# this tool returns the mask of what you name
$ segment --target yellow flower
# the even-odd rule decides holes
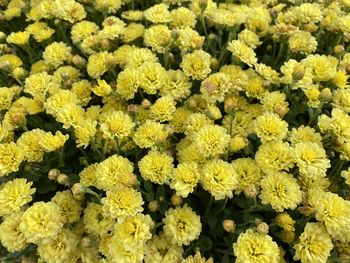
[[[165,53],[170,47],[171,41],[172,43],[171,30],[165,25],[155,25],[145,30],[144,37],[144,41],[145,45],[151,47],[153,51],[160,53]]]
[[[316,212],[316,219],[324,224],[329,234],[334,240],[338,240],[344,242],[350,241],[350,217],[347,216],[350,214],[350,201],[345,200],[341,197],[334,193],[329,192],[325,192],[319,188],[309,189],[308,196],[308,200],[311,206]]]
[[[208,157],[213,156],[217,156],[224,153],[230,141],[230,137],[227,133],[226,129],[220,126],[216,125],[206,125],[201,128],[198,131],[193,137],[193,143],[198,147],[198,151],[200,151],[204,156]]]
[[[45,260],[45,262],[49,263],[53,263],[68,262],[68,260],[72,260],[75,253],[78,247],[79,241],[78,237],[70,230],[64,229],[47,242],[39,243],[37,250],[39,255],[41,259]]]
[[[271,113],[265,113],[264,115],[260,116],[255,120],[253,129],[254,131],[261,140],[264,143],[270,141],[280,141],[284,139],[287,135],[288,129],[288,123],[280,118],[277,114]]]
[[[152,235],[151,231],[154,226],[154,223],[149,215],[137,214],[137,215],[120,219],[115,225],[114,229],[114,233],[112,237],[110,246],[113,246],[113,243],[117,243],[121,241],[121,245],[128,251],[132,251],[136,249],[143,248],[148,240],[151,239]]]
[[[67,190],[60,192],[56,192],[55,196],[50,201],[58,205],[61,211],[61,221],[63,224],[68,223],[72,223],[78,221],[80,217],[80,214],[82,210],[81,204],[75,199],[74,198],[72,194],[69,190]]]
[[[129,43],[136,40],[136,39],[140,38],[144,35],[145,29],[145,28],[142,24],[136,23],[131,23],[126,26],[124,31],[123,32],[121,37],[124,43]]]
[[[290,232],[295,231],[295,227],[294,226],[296,222],[293,219],[287,212],[283,212],[285,213],[279,213],[276,217],[276,219],[277,225],[285,230]]]
[[[176,104],[174,100],[171,96],[163,96],[156,100],[156,101],[150,108],[150,110],[151,116],[154,120],[162,122],[171,120],[176,109]]]
[[[59,131],[57,131],[54,136],[51,132],[49,132],[45,133],[40,139],[39,142],[40,146],[46,151],[44,152],[52,152],[62,148],[66,141],[68,140],[69,136],[68,134],[64,135]]]
[[[325,150],[322,147],[315,143],[309,142],[300,142],[295,145],[294,149],[295,157],[295,161],[300,170],[300,174],[307,177],[317,177],[321,176],[325,178],[327,169],[331,167],[330,161],[327,157]]]
[[[27,241],[24,235],[19,229],[19,225],[20,225],[23,212],[19,212],[15,213],[12,213],[4,218],[1,224],[0,225],[0,241],[3,246],[10,252],[17,252],[21,251],[26,248],[27,244]]]
[[[62,229],[62,224],[60,221],[60,210],[59,206],[54,203],[50,202],[36,202],[25,211],[22,217],[21,222],[19,227],[21,231],[25,236],[28,241],[36,244],[46,242],[55,237]]]
[[[345,179],[345,183],[349,186],[350,186],[350,168],[347,169],[349,170],[344,170],[341,172],[341,176]]]
[[[239,158],[232,161],[232,169],[238,180],[238,184],[235,191],[236,193],[240,193],[241,192],[246,188],[253,184],[258,186],[263,175],[263,174],[259,167],[254,159],[248,158]]]
[[[13,100],[17,96],[20,91],[20,90],[18,87],[14,86],[10,88],[6,87],[0,87],[0,110],[6,110],[10,108]]]
[[[210,54],[202,50],[195,50],[194,52],[186,54],[182,57],[182,61],[180,65],[180,66],[183,70],[185,74],[195,80],[201,80],[205,78],[211,72],[210,65],[210,58],[211,58]]]
[[[172,243],[180,246],[183,245],[189,245],[191,241],[192,241],[198,238],[201,232],[202,228],[200,217],[186,204],[182,207],[171,208],[165,212],[165,216],[162,220],[164,224],[163,228],[165,236],[166,236],[170,239]]]
[[[196,23],[196,17],[194,13],[190,10],[188,8],[182,7],[181,7],[171,10],[171,20],[170,25],[175,28],[179,28],[188,27],[194,28]]]
[[[320,133],[316,132],[314,128],[307,126],[302,125],[300,126],[292,129],[288,134],[288,139],[291,143],[292,145],[296,145],[297,143],[304,142],[308,142],[315,143],[322,147],[322,137]]]
[[[318,223],[310,223],[308,222],[305,227],[303,233],[299,237],[299,242],[294,246],[295,252],[294,260],[301,260],[302,263],[321,263],[326,262],[328,258],[333,247],[332,241],[330,237],[324,227],[324,226]]]
[[[29,162],[38,162],[42,161],[45,152],[43,147],[39,143],[42,136],[44,136],[45,133],[46,132],[40,129],[33,129],[33,130],[22,133],[22,135],[18,138],[17,143],[18,147],[20,147],[24,154],[24,159],[28,161]]]
[[[236,263],[264,263],[279,262],[279,250],[278,246],[272,239],[269,235],[263,234],[258,233],[253,231],[252,229],[248,229],[245,233],[240,234],[236,243],[233,244],[234,255],[236,256]]]
[[[151,151],[140,160],[138,164],[141,176],[146,180],[150,180],[150,181],[155,183],[160,184],[168,183],[172,173],[173,167],[173,158],[165,153],[155,152],[157,151]]]
[[[288,45],[291,52],[296,53],[300,52],[302,54],[307,54],[315,52],[317,47],[317,41],[315,37],[310,34],[312,33],[305,31],[296,31],[289,37],[288,41]]]
[[[186,98],[190,95],[192,83],[190,82],[188,77],[180,70],[168,70],[167,73],[167,77],[165,85],[160,89],[160,95],[165,96],[169,95],[173,97],[175,101],[176,100],[181,100]]]
[[[97,121],[95,121],[89,118],[87,118],[82,121],[81,121],[74,125],[74,131],[77,147],[81,147],[86,148],[89,144],[89,143],[93,141],[97,130],[96,128],[97,124]]]
[[[149,62],[153,65],[155,65],[151,63],[155,63],[158,62],[158,58],[155,53],[153,53],[150,49],[146,48],[137,48],[133,46],[134,47],[123,46],[123,49],[119,50],[120,49],[117,50],[115,55],[116,59],[121,64],[126,66],[124,67],[131,67],[136,69],[143,65],[145,62]],[[158,68],[161,65],[157,65]]]
[[[45,40],[50,38],[55,32],[55,30],[49,27],[46,23],[42,22],[36,22],[32,24],[31,24],[26,27],[26,31],[30,33],[34,37],[36,41],[41,42]]]
[[[173,173],[171,179],[170,187],[175,190],[178,195],[180,195],[185,198],[187,197],[190,192],[191,194],[199,181],[200,177],[200,174],[197,165],[197,163],[191,162],[192,163],[187,163],[179,164],[173,171]]]
[[[81,42],[81,41],[90,36],[97,33],[99,31],[99,27],[94,22],[90,21],[81,21],[77,23],[76,23],[72,26],[71,33],[71,38],[74,44]]]
[[[139,79],[140,87],[148,94],[156,94],[158,90],[162,88],[165,84],[167,76],[166,71],[161,64],[154,62],[147,62],[143,63],[139,70]]]
[[[217,101],[222,102],[224,99],[225,95],[231,88],[230,80],[228,76],[224,73],[222,73],[218,72],[210,75],[204,80],[202,81],[200,90],[206,100],[210,102],[215,102]]]
[[[71,59],[72,56],[71,51],[72,51],[71,47],[62,42],[54,42],[46,47],[43,53],[43,58],[47,64],[55,68],[57,68],[61,65],[66,61]]]
[[[293,153],[291,148],[288,143],[284,143],[280,141],[276,142],[271,141],[260,145],[255,155],[255,159],[260,169],[267,173],[272,173],[284,170],[288,171],[289,169],[293,167]]]
[[[145,257],[144,259],[145,263],[161,263],[165,262],[174,263],[178,263],[182,258],[183,249],[182,246],[176,245],[171,242],[171,239],[164,235],[164,233],[160,233],[159,235],[154,235],[150,241],[148,241],[145,250]]]
[[[95,167],[93,167],[94,171],[92,171],[96,180],[93,186],[106,190],[113,188],[117,184],[121,184],[127,186],[132,186],[135,182],[135,176],[133,173],[134,168],[132,163],[128,159],[121,156],[116,155],[112,155],[99,164]]]
[[[27,44],[28,44],[29,39],[30,35],[28,32],[24,31],[20,31],[18,32],[12,32],[7,38],[7,42],[9,43],[18,45],[23,46]]]
[[[87,233],[95,235],[101,235],[101,236],[111,230],[115,222],[115,220],[109,216],[105,215],[103,212],[102,205],[94,203],[89,202],[87,206],[84,210],[83,223],[84,221],[84,229],[85,227]]]
[[[19,170],[19,167],[24,158],[23,151],[13,142],[9,142],[11,143],[4,143],[0,144],[0,177],[5,176],[6,176],[12,172],[15,172]]]
[[[38,96],[40,98],[44,98],[46,94],[50,87],[52,79],[52,76],[46,73],[46,72],[43,72],[35,74],[28,76],[25,81],[24,92],[28,93],[34,97]]]
[[[147,121],[138,127],[133,137],[133,142],[134,140],[135,144],[141,148],[151,148],[165,141],[169,133],[168,132],[165,125],[151,120],[147,120]]]
[[[89,57],[86,69],[89,76],[95,79],[98,79],[102,75],[109,69],[111,57],[111,54],[107,54],[109,53],[105,51],[93,54]]]
[[[336,66],[338,62],[336,58],[335,57],[322,55],[316,54],[318,55],[310,55],[301,61],[302,64],[306,67],[310,68],[312,72],[313,78],[316,81],[327,81],[331,79],[335,76],[336,72]]]
[[[149,8],[144,11],[144,18],[153,23],[166,23],[171,21],[171,15],[168,9],[168,6],[163,3],[159,4],[156,4]]]
[[[115,137],[119,139],[129,136],[132,130],[135,125],[132,120],[130,116],[121,111],[115,111],[105,115],[101,122],[100,128],[103,133],[104,138],[114,139]]]
[[[127,263],[138,262],[142,262],[144,256],[144,252],[142,247],[140,248],[138,247],[131,250],[126,249],[123,245],[123,241],[121,240],[116,240],[116,242],[112,243],[109,244],[108,251],[109,252],[108,257],[109,255],[108,261],[110,262]],[[97,261],[93,261],[91,262],[95,262]]]
[[[199,252],[201,251],[198,251],[194,254],[196,255],[189,256],[185,259],[182,260],[181,263],[213,263],[213,259],[211,258],[210,257],[207,261],[206,258],[202,257],[201,253]]]
[[[210,160],[203,164],[201,171],[201,176],[200,181],[203,188],[207,191],[217,200],[221,200],[227,197],[232,198],[233,196],[233,191],[236,187],[238,183],[237,174],[235,174],[230,164],[220,159],[216,160]]]
[[[264,205],[271,205],[273,209],[279,212],[283,212],[285,208],[286,209],[295,209],[302,200],[302,193],[298,184],[297,180],[291,175],[284,172],[277,173],[271,173],[261,180],[261,192],[260,197]]]
[[[253,49],[240,40],[234,40],[230,42],[227,49],[232,52],[233,55],[243,62],[250,66],[250,67],[257,63],[257,60],[256,55]]]
[[[127,216],[133,216],[140,212],[144,211],[143,210],[142,206],[144,203],[140,192],[138,192],[132,188],[121,185],[117,185],[109,189],[106,193],[106,197],[102,198],[103,209],[104,213],[109,215],[115,219]]]
[[[114,40],[120,37],[124,31],[125,29],[125,24],[122,20],[117,17],[113,16],[106,17],[102,24],[103,25],[103,29],[99,31],[97,35],[101,40],[105,40],[109,39],[110,40]]]
[[[36,190],[31,187],[33,182],[27,182],[27,179],[21,178],[17,178],[2,184],[0,190],[0,215],[2,216],[10,214],[14,212],[19,212],[22,207],[26,204],[32,201],[32,196]]]
[[[116,92],[124,98],[128,100],[134,98],[135,94],[136,93],[139,86],[139,81],[138,70],[132,67],[129,67],[119,73],[117,79]]]

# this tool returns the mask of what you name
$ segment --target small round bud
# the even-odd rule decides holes
[[[74,196],[84,195],[85,191],[84,187],[80,183],[76,183],[71,187],[71,191]]]
[[[62,185],[68,185],[69,179],[69,178],[66,174],[60,173],[62,174],[59,174],[57,178],[57,182]]]
[[[57,169],[51,169],[48,173],[48,178],[51,180],[56,180],[60,173],[61,172]]]
[[[207,8],[208,4],[208,0],[199,0],[199,6],[202,12],[205,12],[203,11]]]
[[[72,58],[72,62],[76,67],[80,68],[84,68],[86,65],[86,59],[85,59],[82,57],[78,55],[74,55]]]
[[[235,229],[236,225],[234,221],[232,220],[227,219],[223,221],[223,227],[226,232],[233,233]]]
[[[208,39],[211,41],[216,39],[216,35],[212,33],[211,32],[208,36]]]
[[[223,117],[222,116],[220,109],[216,106],[215,106],[212,105],[208,107],[207,112],[207,113],[209,117],[210,118],[214,120],[217,120]]]
[[[237,109],[238,105],[238,100],[234,97],[229,97],[225,100],[224,105],[224,107],[225,111],[229,113],[235,111],[233,110]]]
[[[86,236],[82,238],[80,242],[80,243],[82,247],[92,247],[94,242],[93,241],[90,237]]]
[[[288,231],[293,231],[295,230],[294,226],[295,222],[291,216],[287,213],[286,212],[282,213],[279,213],[276,217],[276,222],[278,226]]]
[[[244,136],[240,135],[235,135],[234,137],[230,139],[230,149],[232,152],[236,152],[241,150],[247,146],[248,145],[248,141]]]
[[[267,234],[269,230],[269,227],[267,223],[263,222],[262,222],[258,224],[256,229],[258,233],[265,234]]]
[[[218,59],[217,59],[213,57],[210,59],[210,68],[213,70],[217,70],[219,67],[219,63]]]
[[[336,55],[340,55],[344,53],[345,50],[343,46],[341,45],[336,45],[333,49],[333,50]]]
[[[165,200],[163,196],[160,196],[159,199],[160,202],[163,202]]]
[[[141,106],[145,109],[149,108],[152,104],[149,100],[145,99],[143,99],[141,103]]]
[[[281,105],[276,105],[273,110],[274,111],[272,112],[277,114],[282,118],[288,113],[289,109],[288,107]]]
[[[293,80],[296,81],[297,81],[303,78],[305,74],[305,67],[301,65],[299,65],[295,67],[292,73]]]
[[[127,109],[129,110],[127,111],[133,114],[135,114],[136,113],[138,109],[138,105],[134,104],[129,104]]]
[[[321,100],[326,101],[326,102],[331,100],[332,96],[332,91],[328,88],[323,88],[321,91],[320,98]]]
[[[0,31],[0,41],[2,41],[6,40],[7,37],[5,33]]]
[[[282,241],[288,244],[290,244],[294,242],[295,238],[295,233],[290,231],[282,230],[279,236],[281,240]]]
[[[20,79],[24,78],[27,74],[26,70],[25,69],[21,67],[19,67],[15,68],[12,72],[12,76],[18,79]]]
[[[177,195],[173,195],[171,198],[171,202],[174,206],[178,206],[182,205],[183,201],[183,198],[181,196]]]
[[[148,207],[151,212],[156,212],[158,209],[159,208],[159,204],[157,200],[151,200],[153,201],[149,202]]]
[[[136,184],[137,180],[137,178],[135,174],[132,173],[128,175],[127,185],[132,186]]]
[[[197,101],[193,98],[189,98],[187,102],[188,103],[188,107],[191,109],[195,109],[199,106],[198,105]]]
[[[271,51],[272,49],[272,45],[269,45],[266,47],[267,51]]]
[[[253,185],[250,185],[244,189],[244,195],[248,198],[255,198],[257,196],[258,192],[258,191],[255,185],[251,184]]]
[[[177,40],[180,36],[180,34],[178,30],[173,30],[172,29],[171,36],[173,40]]]
[[[33,263],[37,261],[33,258],[29,257],[23,257],[21,261],[21,263]]]

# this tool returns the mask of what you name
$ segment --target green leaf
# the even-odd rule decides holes
[[[213,229],[214,229],[217,223],[217,218],[216,213],[209,213],[207,217],[207,222],[210,228]]]
[[[228,255],[224,255],[222,259],[221,263],[229,263],[230,261],[230,259]]]
[[[153,194],[153,186],[151,182],[149,181],[144,181],[144,187],[146,191],[147,192],[151,193],[152,192]]]
[[[207,251],[211,249],[213,245],[213,243],[208,237],[204,236],[200,236],[197,243],[201,250],[203,251]]]

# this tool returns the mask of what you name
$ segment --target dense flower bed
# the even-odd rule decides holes
[[[244,0],[240,1],[186,0],[0,0],[0,262],[36,262],[59,263],[67,262],[164,263],[259,263],[300,262],[305,263],[350,262],[350,87],[348,81],[350,70],[350,0],[303,1],[299,0]]]

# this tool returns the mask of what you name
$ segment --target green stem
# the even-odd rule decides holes
[[[210,199],[207,207],[204,214],[204,217],[205,219],[208,214],[210,210],[212,204],[214,200],[213,196],[210,196]]]
[[[204,13],[202,12],[200,16],[201,23],[206,37],[207,39],[208,35],[205,22]]]

